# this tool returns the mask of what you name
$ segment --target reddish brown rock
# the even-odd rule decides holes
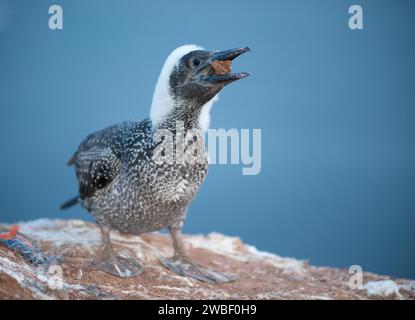
[[[307,262],[258,251],[253,247],[242,243],[240,239],[215,233],[207,235],[190,235],[185,238],[191,257],[199,263],[216,270],[234,274],[238,278],[234,282],[216,285],[178,276],[163,267],[158,260],[158,256],[172,254],[169,237],[158,233],[148,234],[139,237],[122,235],[115,232],[111,235],[116,248],[120,254],[139,258],[144,264],[145,272],[137,277],[125,279],[116,277],[97,271],[90,271],[87,266],[99,251],[100,241],[98,228],[93,224],[78,220],[48,220],[44,219],[20,224],[22,233],[29,236],[38,243],[43,252],[57,258],[48,266],[34,266],[28,263],[17,253],[0,245],[0,299],[377,299],[415,299],[415,281],[396,279],[364,272],[364,289],[351,290],[348,285],[350,275],[347,270],[310,266]]]

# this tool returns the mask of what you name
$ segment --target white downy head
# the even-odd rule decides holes
[[[175,107],[175,102],[170,91],[170,76],[182,57],[191,52],[197,50],[203,50],[203,48],[197,45],[192,44],[190,45],[184,45],[175,49],[167,58],[163,66],[154,91],[150,113],[150,118],[154,127],[155,127],[166,119],[169,114]],[[210,110],[213,105],[218,99],[218,95],[217,95],[203,106],[201,112],[199,120],[199,125],[204,131],[209,128],[210,120]]]

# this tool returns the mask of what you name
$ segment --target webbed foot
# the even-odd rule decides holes
[[[144,270],[143,266],[137,261],[131,258],[122,257],[118,255],[112,254],[106,254],[99,259],[91,263],[90,266],[91,269],[105,272],[119,277],[126,278],[132,277],[141,274]]]
[[[235,277],[225,274],[216,272],[212,270],[198,266],[184,258],[180,258],[174,257],[170,258],[160,257],[160,259],[164,266],[179,275],[196,279],[200,281],[216,284],[229,282],[235,280]]]
[[[137,261],[131,258],[123,257],[116,254],[112,246],[110,239],[110,228],[100,225],[99,225],[102,237],[103,243],[102,251],[101,256],[98,260],[93,261],[89,266],[90,269],[95,270],[102,271],[119,277],[126,278],[132,277],[141,274],[144,270],[143,266]]]

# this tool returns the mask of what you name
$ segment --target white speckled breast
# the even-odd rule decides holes
[[[83,206],[96,218],[97,222],[124,233],[137,234],[159,230],[169,226],[183,217],[189,204],[195,197],[207,173],[207,161],[204,153],[199,164],[171,165],[159,165],[147,158],[139,160],[133,165],[123,159],[132,159],[131,155],[123,158],[119,174],[106,188],[97,191],[94,196],[86,199],[82,202]],[[202,138],[199,143],[204,143]]]

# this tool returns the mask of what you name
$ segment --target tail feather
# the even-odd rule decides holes
[[[61,210],[65,210],[79,203],[79,196],[77,196],[63,203],[60,207]]]

